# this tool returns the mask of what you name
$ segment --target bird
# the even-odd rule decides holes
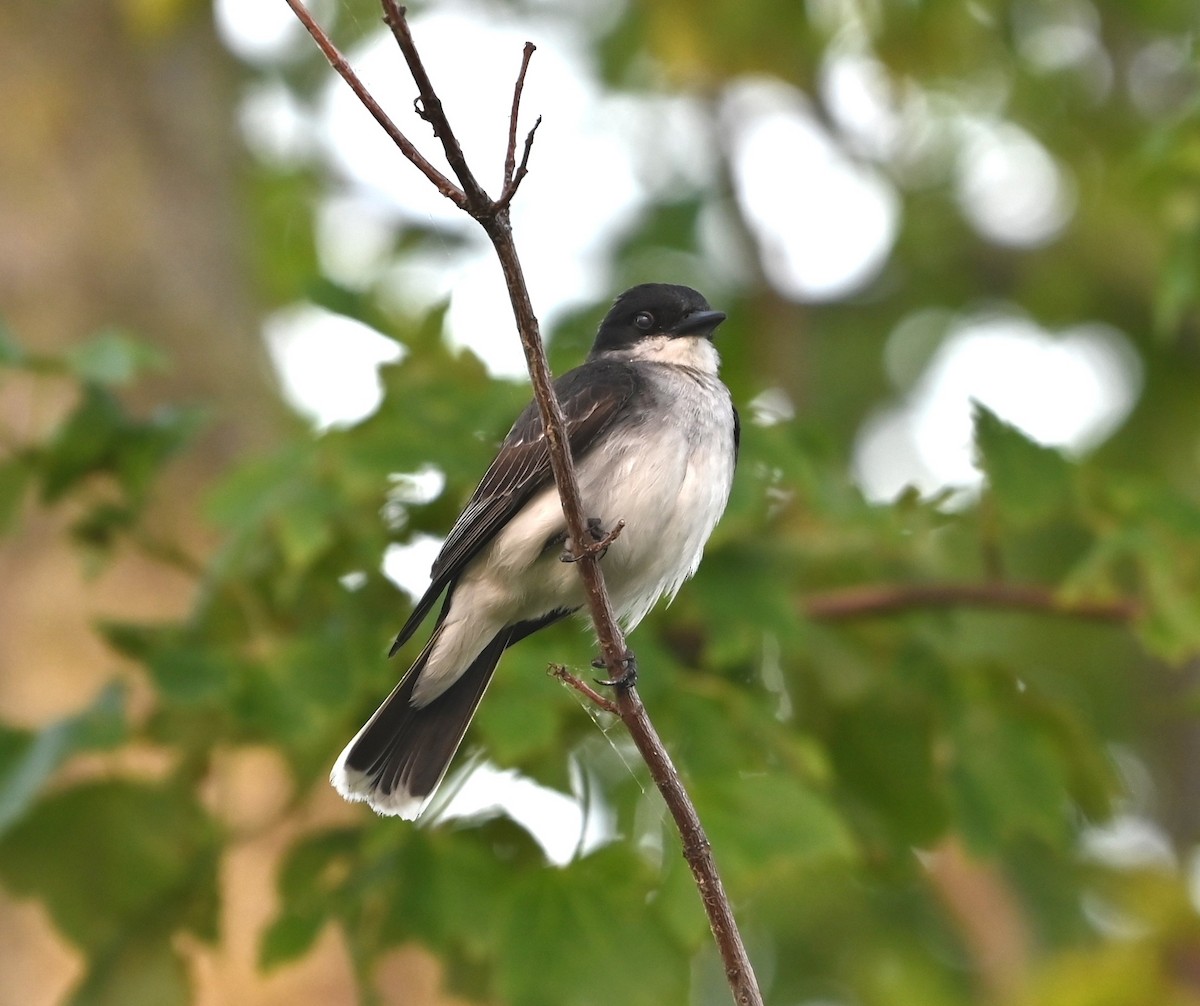
[[[707,540],[727,506],[740,444],[740,420],[729,390],[720,379],[714,331],[727,318],[693,288],[650,282],[621,292],[603,319],[586,360],[553,383],[564,415],[589,533],[596,545],[608,543],[599,560],[614,610],[623,629],[631,631],[662,596],[671,599],[698,567]],[[346,800],[367,802],[377,813],[414,820],[424,810],[451,763],[504,651],[527,636],[584,608],[585,597],[551,468],[545,433],[536,402],[531,402],[514,422],[493,461],[451,529],[431,569],[431,582],[393,642],[389,657],[406,644],[444,595],[431,636],[392,692],[343,750],[330,773],[331,784]],[[619,536],[609,539],[616,522],[623,522]]]

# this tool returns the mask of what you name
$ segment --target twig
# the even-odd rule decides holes
[[[515,157],[515,132],[524,77],[533,48],[527,46],[514,95],[504,189],[500,200],[492,201],[473,176],[417,51],[402,8],[392,0],[381,0],[384,16],[416,82],[420,97],[419,113],[431,126],[462,189],[437,187],[479,223],[493,244],[505,279],[545,433],[551,466],[605,666],[616,685],[615,702],[601,701],[601,708],[613,707],[627,727],[680,831],[684,855],[697,883],[737,1006],[761,1006],[762,998],[696,811],[628,676],[635,662],[616,619],[596,553],[586,545],[587,527],[561,406],[554,392],[549,366],[511,232],[509,204],[526,169],[537,125],[527,136],[523,159],[509,177],[508,166]],[[315,24],[309,28],[329,59],[369,108],[375,104],[347,70],[340,69],[345,63]],[[397,130],[389,132],[404,154],[415,163],[413,147]],[[287,0],[296,11],[300,0]]]
[[[565,665],[552,664],[550,668],[551,674],[561,682],[578,692],[604,711],[616,716],[620,716],[620,710],[616,704],[596,691],[592,687],[569,671]]]
[[[523,92],[524,84],[529,64],[536,47],[532,42],[526,42],[523,51],[522,61],[517,79],[515,84],[509,123],[508,142],[506,152],[503,180],[503,186],[506,191],[514,178],[515,168],[515,153],[519,114],[519,108]]]
[[[526,74],[532,55],[536,48],[532,43],[526,42],[523,52],[522,62],[515,86],[510,116],[508,140],[505,161],[503,185],[500,197],[497,201],[497,206],[506,207],[511,202],[528,171],[528,162],[535,134],[542,121],[540,114],[526,136],[521,162],[518,168],[515,162],[515,152],[520,102],[522,97]]]
[[[418,113],[433,127],[435,136],[440,140],[448,162],[466,197],[466,205],[461,206],[478,220],[478,213],[492,206],[492,202],[473,175],[443,109],[441,101],[434,89],[415,46],[405,15],[405,9],[397,6],[394,0],[382,0],[384,18],[399,46],[418,89],[421,105]]]
[[[512,179],[506,183],[497,204],[502,207],[507,207],[516,193],[523,179],[528,173],[528,162],[535,135],[542,122],[542,118],[539,114],[526,137],[521,161]]]
[[[466,209],[467,196],[424,157],[395,124],[366,88],[328,36],[316,22],[300,0],[287,0],[288,4],[316,42],[333,68],[346,82],[355,94],[409,161],[419,169],[443,195],[461,208]]]
[[[811,596],[801,601],[801,607],[810,618],[822,621],[836,621],[895,613],[924,608],[978,607],[1042,613],[1104,622],[1125,623],[1140,617],[1141,605],[1132,598],[1119,598],[1108,601],[1088,600],[1075,601],[1062,599],[1050,589],[1040,585],[991,582],[972,584],[889,584],[858,586]]]

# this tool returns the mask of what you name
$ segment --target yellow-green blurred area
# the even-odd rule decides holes
[[[535,42],[518,135],[543,116],[512,222],[556,371],[578,364],[611,296],[638,281],[687,282],[729,314],[717,341],[745,424],[735,492],[696,578],[634,633],[642,696],[697,804],[771,1006],[1181,1006],[1200,1002],[1200,125],[1199,8],[1190,0],[766,0],[590,4],[584,0],[448,0],[411,5],[413,33],[481,182],[496,193],[523,41]],[[0,1005],[341,1004],[566,1006],[727,1003],[729,996],[674,829],[621,731],[544,673],[555,662],[588,674],[593,641],[575,624],[537,634],[507,654],[441,798],[418,827],[344,804],[327,785],[329,765],[413,656],[383,657],[445,533],[529,391],[498,268],[482,236],[401,159],[278,0],[130,0],[68,4],[13,0],[0,9]],[[442,164],[378,8],[365,0],[325,0],[312,9],[404,130]]]

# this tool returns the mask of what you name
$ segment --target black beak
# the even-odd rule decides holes
[[[727,317],[724,312],[712,310],[694,312],[688,315],[672,330],[671,334],[677,336],[698,336],[711,337],[712,333]]]

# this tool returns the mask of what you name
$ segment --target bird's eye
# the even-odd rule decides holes
[[[635,326],[643,331],[648,331],[652,329],[655,323],[654,316],[648,312],[641,312],[636,315],[634,322]]]

